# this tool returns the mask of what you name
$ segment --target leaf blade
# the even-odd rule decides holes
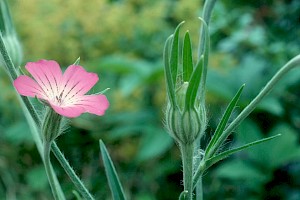
[[[105,169],[106,174],[111,192],[114,200],[126,200],[123,189],[121,184],[114,166],[112,161],[106,148],[105,145],[101,139],[99,142],[102,158]]]
[[[276,134],[278,135],[268,137],[263,139],[257,140],[253,142],[249,143],[239,147],[225,151],[211,158],[206,161],[206,168],[204,169],[207,169],[214,164],[220,161],[233,154],[243,150],[252,146],[257,145],[261,143],[266,142],[273,139],[278,137],[282,135],[280,134]]]
[[[242,92],[245,85],[242,85],[229,104],[224,113],[220,121],[214,134],[207,147],[206,150],[204,158],[207,159],[213,154],[216,148],[213,148],[213,147],[222,134],[233,111],[240,97]]]

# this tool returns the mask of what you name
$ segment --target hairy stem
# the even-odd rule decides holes
[[[51,148],[53,152],[63,168],[68,175],[71,180],[75,186],[79,191],[82,196],[87,200],[93,200],[94,198],[92,196],[83,184],[82,182],[76,174],[64,156],[61,152],[56,144],[56,143],[53,142]]]
[[[188,200],[192,200],[193,192],[193,184],[192,180],[193,176],[193,162],[194,148],[194,144],[183,144],[181,145],[181,149],[183,168],[183,177],[184,187],[184,191],[187,191],[186,198],[184,199]]]
[[[54,172],[51,168],[50,155],[50,147],[51,143],[48,142],[44,142],[44,164],[48,179],[52,192],[53,195],[55,200],[62,200],[59,197],[59,192],[56,184],[55,183],[55,174]]]

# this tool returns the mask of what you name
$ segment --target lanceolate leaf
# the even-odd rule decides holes
[[[222,134],[225,128],[233,110],[235,107],[245,85],[242,85],[234,97],[229,104],[220,122],[217,127],[216,131],[215,132],[206,149],[205,155],[205,159],[207,159],[213,154],[216,149],[217,151],[216,147],[214,147],[215,144]]]
[[[197,94],[201,79],[203,66],[203,55],[196,66],[195,70],[193,72],[190,80],[189,83],[186,94],[185,107],[188,110],[193,108],[196,98]]]
[[[183,81],[188,82],[190,78],[193,71],[193,65],[192,52],[192,48],[190,39],[189,32],[186,32],[184,39],[183,50],[182,56],[183,58]]]
[[[105,169],[106,174],[111,192],[114,200],[124,200],[126,199],[124,194],[123,189],[120,182],[116,171],[112,161],[106,148],[101,139],[100,141],[99,140],[100,144],[101,153]]]
[[[171,52],[170,65],[172,76],[172,80],[175,85],[176,83],[177,73],[178,69],[179,51],[179,34],[180,28],[184,22],[184,21],[180,23],[175,30],[174,36],[173,38]]]
[[[233,154],[238,152],[255,145],[271,140],[279,136],[281,136],[281,134],[279,134],[274,136],[273,136],[259,140],[249,143],[240,147],[228,150],[221,153],[211,158],[206,161],[206,169],[207,169],[211,166],[219,161],[220,161]]]
[[[167,89],[167,92],[170,103],[171,101],[172,106],[174,106],[176,105],[175,96],[175,90],[174,83],[172,79],[172,75],[170,63],[170,49],[171,41],[173,37],[173,35],[171,35],[167,40],[165,44],[163,57],[164,61],[165,69],[165,73]]]

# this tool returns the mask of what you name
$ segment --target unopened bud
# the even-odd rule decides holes
[[[186,144],[190,144],[192,143],[203,134],[206,126],[206,116],[205,107],[196,101],[195,106],[191,109],[185,109],[185,102],[188,85],[188,82],[184,82],[178,89],[176,93],[177,106],[173,107],[169,102],[168,104],[166,114],[166,125],[169,132],[174,139],[181,143]]]

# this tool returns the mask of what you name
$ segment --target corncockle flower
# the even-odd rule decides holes
[[[99,94],[89,95],[85,95],[97,82],[99,79],[97,74],[88,72],[82,67],[78,65],[70,65],[63,74],[59,65],[56,61],[40,60],[41,61],[27,63],[25,67],[34,79],[30,78],[29,76],[23,75],[19,76],[14,82],[14,85],[19,94],[24,95],[22,96],[36,97],[47,102],[53,109],[57,113],[63,116],[71,118],[77,117],[86,112],[98,115],[104,115],[105,111],[109,107],[109,103],[105,95]]]

